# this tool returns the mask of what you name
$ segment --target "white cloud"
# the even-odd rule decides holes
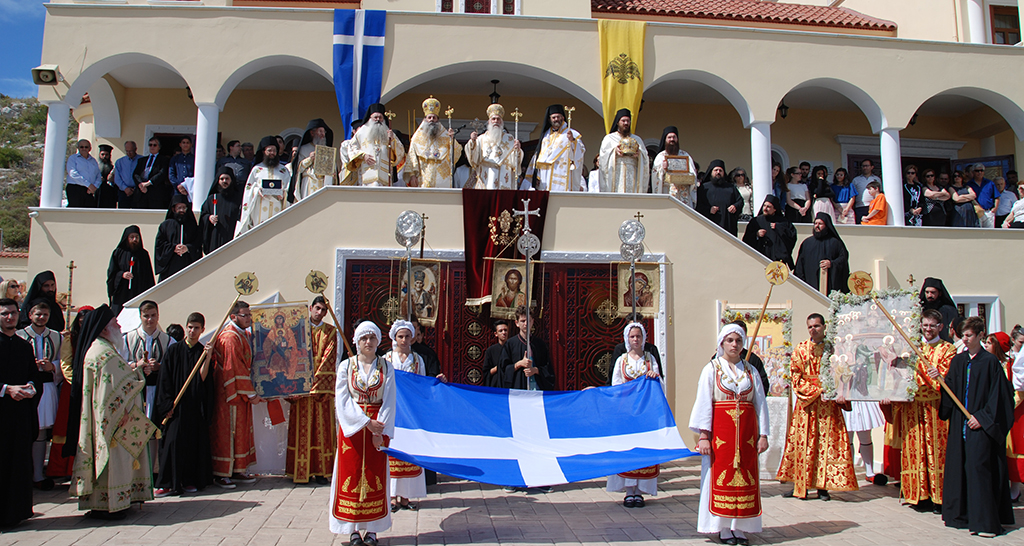
[[[0,0],[0,19],[4,19],[14,21],[25,18],[41,18],[45,15],[44,0]]]
[[[0,93],[15,98],[35,98],[38,93],[38,88],[30,78],[0,78]]]

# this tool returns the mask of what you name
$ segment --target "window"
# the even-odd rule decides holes
[[[991,13],[992,35],[992,43],[996,44],[1015,45],[1021,41],[1020,26],[1020,22],[1017,8],[1008,6],[991,6]]]
[[[444,13],[490,14],[515,15],[520,13],[520,6],[521,0],[437,0],[437,11]]]

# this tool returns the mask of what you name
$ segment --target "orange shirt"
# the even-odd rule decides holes
[[[877,210],[880,213],[869,219],[862,219],[862,225],[887,225],[887,203],[883,193],[879,193],[871,202],[869,210],[869,214]]]

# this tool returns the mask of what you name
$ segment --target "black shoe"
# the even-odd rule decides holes
[[[349,546],[365,546],[366,543],[363,540],[356,532],[350,538]]]
[[[933,514],[941,515],[942,513],[942,504],[933,504],[932,510]]]
[[[363,541],[364,546],[377,546],[378,542],[375,535],[368,534]]]
[[[736,544],[745,546],[750,544],[749,543],[749,539],[746,537],[734,537],[736,541]]]
[[[49,478],[45,478],[42,480],[34,483],[34,487],[42,491],[50,491],[54,489],[55,483],[53,479]]]
[[[798,497],[796,496],[794,491],[790,490],[782,495],[783,498],[796,498],[800,500],[807,500],[806,496],[802,497]]]
[[[930,499],[925,499],[920,501],[915,505],[910,505],[914,510],[921,513],[928,512],[932,512],[934,504]]]
[[[635,497],[626,495],[628,496],[625,496],[623,502],[623,506],[627,508],[633,508],[635,505]]]
[[[818,499],[824,501],[830,501],[831,497],[827,490],[819,489],[818,492]]]
[[[634,497],[634,507],[638,508],[642,508],[646,506],[646,504],[642,496],[638,495]]]
[[[85,516],[89,518],[110,521],[116,521],[125,519],[127,515],[127,509],[115,512],[92,510],[86,513]]]
[[[876,473],[870,481],[875,485],[881,486],[885,486],[888,482],[888,477],[884,474],[880,473]]]
[[[720,535],[719,538],[723,544],[730,545],[737,545],[739,540],[735,537],[723,538]]]
[[[329,485],[331,480],[323,476],[315,476],[314,479],[315,483],[319,485]]]

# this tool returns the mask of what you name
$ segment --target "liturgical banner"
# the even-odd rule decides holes
[[[644,87],[644,64],[645,22],[601,19],[598,22],[601,66],[603,115],[608,132],[615,130],[611,126],[619,109],[626,108],[631,112],[631,131],[635,131]]]
[[[493,262],[490,258],[523,259],[515,246],[524,227],[523,216],[515,216],[515,211],[523,211],[523,199],[529,199],[529,209],[539,211],[539,216],[530,216],[530,226],[532,233],[542,240],[549,192],[543,191],[495,190],[463,189],[463,202],[467,288],[466,305],[480,305],[491,302]]]

